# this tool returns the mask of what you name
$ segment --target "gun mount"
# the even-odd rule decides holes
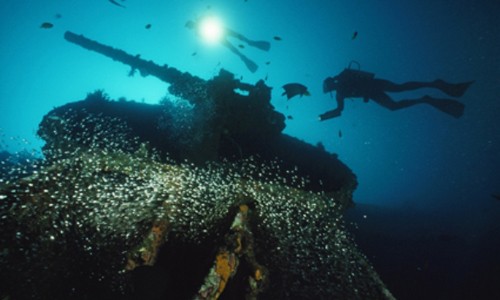
[[[356,177],[349,168],[340,161],[336,155],[326,152],[323,148],[313,146],[282,133],[285,126],[285,117],[271,106],[271,89],[261,80],[254,85],[235,80],[233,73],[223,70],[211,80],[205,80],[167,65],[162,66],[125,52],[68,31],[64,36],[66,40],[89,50],[99,53],[130,66],[132,70],[138,70],[142,76],[154,76],[169,84],[169,93],[188,101],[194,106],[195,115],[203,121],[193,123],[194,131],[186,133],[191,138],[187,144],[165,138],[165,131],[173,131],[179,120],[167,116],[167,126],[159,125],[160,120],[165,120],[164,111],[161,105],[150,105],[133,102],[107,101],[88,101],[92,100],[103,100],[103,97],[89,95],[85,101],[71,103],[55,109],[46,116],[40,126],[39,135],[48,142],[44,149],[50,149],[54,142],[69,139],[55,134],[52,127],[61,125],[54,119],[60,118],[69,110],[102,115],[125,120],[135,136],[152,147],[178,161],[187,160],[196,163],[225,159],[238,159],[254,156],[266,161],[277,160],[283,165],[283,175],[296,168],[300,176],[310,179],[306,186],[309,190],[329,192],[343,190],[348,191],[345,206],[352,204],[351,194],[357,185]],[[237,94],[236,89],[247,91],[248,95]]]

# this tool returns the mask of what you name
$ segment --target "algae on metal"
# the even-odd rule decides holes
[[[366,259],[358,250],[343,227],[342,212],[336,198],[295,188],[282,184],[283,178],[273,175],[273,167],[253,164],[251,160],[242,165],[226,163],[214,163],[202,168],[188,164],[180,165],[163,164],[141,153],[108,152],[88,150],[41,167],[31,177],[12,182],[0,192],[3,197],[2,208],[3,247],[2,264],[17,281],[11,284],[12,296],[34,290],[41,297],[58,297],[52,289],[71,296],[71,290],[64,293],[65,285],[71,286],[77,278],[82,278],[112,286],[115,293],[127,295],[132,284],[128,279],[127,270],[148,262],[154,264],[150,256],[156,256],[161,246],[174,247],[168,240],[182,240],[193,245],[210,245],[206,250],[208,260],[214,259],[212,253],[224,245],[224,236],[230,235],[235,213],[243,203],[252,207],[248,220],[255,258],[267,271],[268,288],[259,294],[259,299],[283,299],[294,297],[305,299],[316,299],[329,297],[345,299],[391,299],[390,294]],[[262,180],[247,175],[258,167],[262,173]],[[150,232],[156,233],[163,241],[149,237]],[[132,258],[141,258],[133,265],[129,264]],[[52,282],[50,290],[43,285]],[[231,279],[227,279],[227,287],[231,287]],[[240,296],[248,292],[242,289]]]

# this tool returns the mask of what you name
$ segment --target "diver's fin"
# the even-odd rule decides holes
[[[454,97],[461,97],[465,93],[468,88],[474,81],[465,82],[463,83],[454,84],[448,83],[442,80],[436,80],[435,83],[437,88],[439,89],[448,95]]]
[[[253,73],[254,73],[257,71],[258,67],[258,65],[248,58],[243,54],[235,47],[229,42],[228,41],[224,39],[222,42],[222,44],[228,48],[229,50],[235,54],[240,57],[240,58],[245,64],[249,70]]]
[[[423,98],[425,98],[425,102],[431,105],[439,110],[456,118],[458,118],[462,116],[464,112],[465,106],[464,104],[458,101],[451,99],[437,99],[427,96]]]
[[[269,51],[271,46],[271,45],[269,42],[265,41],[255,41],[247,40],[247,44],[250,46],[255,47],[261,50],[265,51]]]
[[[248,69],[253,73],[255,73],[257,71],[258,67],[258,65],[254,62],[245,56],[244,55],[240,55],[240,57],[245,64]]]

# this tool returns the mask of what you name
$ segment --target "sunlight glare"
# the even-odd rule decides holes
[[[224,32],[223,26],[221,21],[217,18],[212,16],[211,17],[207,17],[203,19],[200,23],[199,28],[200,33],[204,40],[212,44],[217,43],[223,38]]]

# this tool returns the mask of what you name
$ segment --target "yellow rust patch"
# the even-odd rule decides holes
[[[225,250],[223,250],[217,255],[216,260],[216,264],[215,271],[221,279],[219,285],[217,294],[220,295],[224,289],[229,279],[235,272],[238,264],[238,259],[237,261],[236,255]]]
[[[127,270],[132,270],[139,266],[146,265],[154,265],[160,246],[164,243],[166,235],[168,231],[168,224],[166,220],[157,220],[152,226],[151,230],[143,242],[141,247],[135,250],[131,253],[129,253],[128,258],[127,264],[125,268]]]
[[[259,281],[263,279],[263,275],[260,269],[258,267],[255,271],[254,277],[256,281]]]
[[[247,213],[249,209],[249,207],[245,204],[243,204],[239,206],[240,211],[243,213]]]

